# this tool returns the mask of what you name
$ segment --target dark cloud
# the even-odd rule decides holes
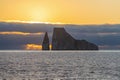
[[[26,23],[11,23],[1,22],[0,25],[0,31],[14,31],[27,32],[47,32],[45,31],[50,32],[52,32],[52,30],[55,25],[54,26],[51,24],[39,24],[35,23],[37,24],[32,24],[28,23],[30,24]]]
[[[41,44],[42,43],[43,35],[25,35],[27,36],[21,35],[0,35],[0,49],[24,49],[24,45],[28,44],[32,44],[30,43],[35,44]]]
[[[119,47],[120,43],[120,25],[116,24],[117,25],[65,25],[61,24],[63,25],[53,24],[36,24],[20,23],[10,23],[0,22],[0,32],[12,32],[10,31],[18,32],[22,32],[19,34],[0,34],[0,49],[24,49],[24,47],[23,46],[27,44],[39,44],[39,46],[42,42],[44,34],[32,35],[19,35],[22,33],[28,33],[32,34],[40,32],[48,32],[49,34],[50,41],[51,43],[52,36],[52,32],[54,27],[65,27],[65,28],[69,34],[70,33],[74,38],[79,39],[84,39],[94,43],[98,45],[99,45],[100,49],[120,49]]]
[[[79,39],[84,39],[94,43],[100,46],[108,45],[106,46],[108,47],[103,47],[99,49],[111,49],[109,50],[114,49],[120,49],[117,45],[120,45],[120,25],[91,25],[93,26],[89,25],[85,26],[81,26],[77,27],[79,26],[73,26],[75,25],[72,26],[68,25],[70,26],[66,27],[66,29],[74,38]]]

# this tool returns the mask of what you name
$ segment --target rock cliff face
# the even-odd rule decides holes
[[[52,43],[52,50],[73,50],[76,48],[74,46],[75,42],[74,38],[66,32],[64,28],[54,28],[53,32]]]
[[[49,50],[49,40],[47,32],[46,31],[44,38],[42,45],[42,50]]]
[[[52,50],[98,50],[98,46],[96,46],[96,45],[85,40],[77,40],[73,38],[70,34],[68,34],[64,28],[54,28],[53,32],[52,43]]]

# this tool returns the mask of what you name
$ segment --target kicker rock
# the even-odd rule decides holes
[[[96,46],[96,45],[85,40],[78,40],[74,39],[69,33],[68,34],[64,28],[54,28],[53,32],[52,41],[52,50],[98,50],[98,46]]]

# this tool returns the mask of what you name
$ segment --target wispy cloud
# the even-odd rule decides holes
[[[4,32],[0,32],[0,35],[39,35],[43,34],[43,32],[35,33],[22,32],[13,31],[11,32],[6,31]]]
[[[120,35],[120,32],[103,32],[101,33],[97,33],[98,35],[103,36],[116,35]]]
[[[74,35],[79,34],[85,36],[111,36],[120,35],[120,32],[75,32],[73,33]]]

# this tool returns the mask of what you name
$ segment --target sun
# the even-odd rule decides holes
[[[47,10],[43,8],[31,8],[29,12],[29,16],[31,20],[29,21],[38,22],[42,22],[47,21],[48,17],[49,19],[49,14],[48,10]]]

